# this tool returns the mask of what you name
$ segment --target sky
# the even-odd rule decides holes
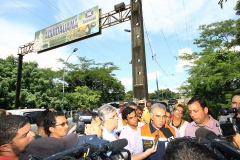
[[[218,4],[218,0],[142,0],[143,20],[146,28],[144,31],[149,37],[153,51],[152,53],[147,37],[145,40],[145,46],[149,94],[157,90],[156,79],[158,80],[159,89],[164,89],[169,88],[171,91],[178,92],[177,88],[181,86],[187,79],[189,75],[183,66],[189,63],[175,58],[184,53],[200,52],[202,50],[193,43],[195,38],[199,38],[199,33],[198,29],[200,25],[232,19],[238,18],[235,14],[234,8],[236,1],[230,0],[224,3],[223,10]],[[28,43],[34,41],[35,33],[36,32],[91,8],[97,6],[102,9],[103,14],[114,10],[114,5],[123,2],[127,5],[130,4],[130,0],[35,0],[0,0],[0,58],[5,58],[10,55],[18,56],[18,47]],[[87,39],[39,54],[35,53],[30,53],[24,56],[24,62],[37,61],[40,68],[51,68],[55,70],[65,67],[63,64],[56,60],[60,58],[66,60],[69,56],[68,62],[78,64],[77,56],[93,60],[98,63],[112,62],[121,69],[115,72],[117,79],[121,81],[127,91],[132,90],[132,67],[129,63],[131,60],[131,33],[123,31],[126,29],[131,29],[129,21],[110,27],[102,30],[102,34],[91,38]],[[154,67],[154,62],[152,59],[152,54],[156,54],[156,67]],[[73,51],[75,47],[79,49],[69,57]]]

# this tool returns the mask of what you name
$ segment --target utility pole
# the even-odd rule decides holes
[[[148,97],[148,89],[147,76],[146,61],[145,48],[144,37],[142,9],[142,0],[131,0],[131,29],[132,49],[132,64],[133,94],[133,101],[138,102],[139,99],[147,101]]]

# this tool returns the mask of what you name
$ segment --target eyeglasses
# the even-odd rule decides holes
[[[176,113],[184,114],[183,113],[183,111],[176,109],[174,109]]]
[[[68,125],[68,122],[64,122],[62,123],[54,126],[60,126],[65,127],[63,126]]]
[[[118,114],[117,113],[112,117],[108,119],[118,119]]]

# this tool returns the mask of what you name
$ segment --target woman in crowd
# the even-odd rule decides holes
[[[174,108],[173,113],[173,117],[170,123],[170,125],[175,127],[179,130],[180,136],[181,137],[183,137],[185,132],[186,126],[187,126],[189,122],[188,122],[183,119],[182,119],[185,112],[185,109],[183,105],[181,104],[177,104]]]

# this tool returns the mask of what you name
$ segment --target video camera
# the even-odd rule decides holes
[[[217,127],[219,128],[220,134],[223,138],[231,137],[235,135],[240,132],[240,119],[238,118],[237,117],[239,113],[239,110],[236,108],[221,108],[219,111],[220,115],[222,116],[226,116],[227,118],[226,122],[220,122]]]
[[[37,156],[31,155],[28,158],[28,160],[117,160],[121,159],[125,160],[129,160],[131,159],[131,155],[129,151],[125,149],[123,149],[128,143],[129,142],[125,139],[121,139],[114,141],[110,142],[100,139],[93,135],[89,135],[87,136],[83,136],[79,137],[78,144],[78,145],[73,148],[67,150],[62,152],[56,153],[44,159]]]
[[[85,111],[87,112],[78,112],[74,114],[73,119],[72,119],[75,124],[76,122],[76,133],[80,136],[85,135],[84,132],[85,128],[85,124],[90,124],[92,119],[92,117],[94,114],[98,114],[97,113],[89,111]]]
[[[239,125],[238,121],[237,116],[239,112],[236,108],[223,108],[219,111],[222,116],[228,116],[226,122],[220,122],[217,126],[219,129],[220,135],[218,136],[213,132],[204,128],[198,128],[195,133],[196,138],[195,140],[206,146],[210,149],[216,154],[219,159],[228,159],[235,160],[240,159],[240,150],[236,149],[233,145],[233,136],[235,136],[239,131]]]

